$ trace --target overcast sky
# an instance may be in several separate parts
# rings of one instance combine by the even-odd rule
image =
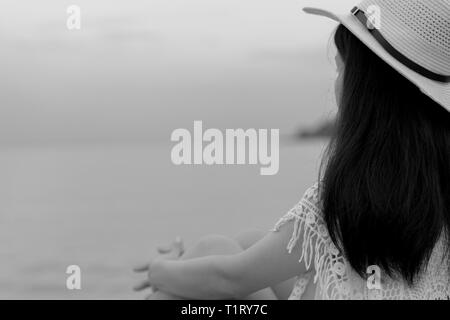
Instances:
[[[192,126],[192,120],[204,120],[207,126],[220,127],[278,127],[286,130],[318,120],[331,109],[329,84],[333,79],[333,69],[327,53],[327,45],[335,23],[323,19],[307,16],[300,11],[303,6],[322,6],[343,11],[349,10],[356,2],[345,0],[282,1],[278,0],[50,0],[1,0],[0,20],[0,143],[7,144],[19,143],[106,140],[164,140],[174,128]],[[67,7],[73,3],[81,7],[81,30],[71,31],[66,29]]]

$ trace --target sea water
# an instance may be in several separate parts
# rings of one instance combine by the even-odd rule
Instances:
[[[323,140],[282,146],[280,152],[280,170],[276,176],[260,176],[258,166],[174,166],[170,159],[171,144],[85,145],[6,147],[0,149],[0,282],[0,298],[49,299],[139,299],[143,295],[132,292],[132,285],[141,277],[132,273],[133,265],[153,257],[157,245],[168,243],[177,236],[181,236],[188,246],[203,235],[215,233],[231,236],[247,228],[270,229],[277,220],[299,200],[305,190],[315,182],[320,158],[324,147]],[[67,290],[66,285],[66,267],[77,264],[81,269],[81,290]]]

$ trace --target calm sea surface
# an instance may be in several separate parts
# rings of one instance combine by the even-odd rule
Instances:
[[[315,181],[320,157],[325,143],[320,141],[281,147],[280,153],[280,170],[278,176],[259,176],[259,166],[196,167],[192,166],[176,167],[170,161],[170,145],[39,147],[0,148],[0,299],[16,298],[47,299],[138,299],[143,296],[132,292],[131,287],[137,278],[131,271],[133,264],[144,261],[154,255],[156,245],[166,243],[178,235],[183,237],[188,245],[203,234],[218,233],[231,236],[248,227],[270,229],[279,217],[298,201],[305,189]],[[73,264],[80,265],[82,272],[82,289],[73,291],[66,290],[66,267]]]

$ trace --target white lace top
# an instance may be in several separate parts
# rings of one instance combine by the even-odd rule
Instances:
[[[314,281],[316,288],[315,299],[320,300],[352,300],[365,299],[369,300],[378,299],[411,300],[416,299],[423,300],[450,299],[450,277],[448,259],[444,258],[444,244],[443,239],[437,243],[428,266],[414,287],[410,287],[404,281],[391,279],[385,276],[381,277],[381,289],[369,289],[366,279],[362,278],[352,270],[349,264],[330,239],[326,225],[323,219],[317,184],[306,191],[301,201],[284,216],[276,225],[273,231],[278,231],[286,222],[295,221],[293,236],[286,247],[290,254],[297,244],[302,245],[300,262],[304,262],[308,270],[313,270],[314,278],[307,275],[298,278],[289,300],[298,300],[302,298],[309,281]],[[299,238],[303,235],[303,239]]]

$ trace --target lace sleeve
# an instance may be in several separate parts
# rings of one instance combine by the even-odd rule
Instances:
[[[290,254],[297,245],[301,246],[301,254],[299,262],[304,262],[309,271],[314,261],[314,281],[316,283],[322,273],[322,275],[330,253],[337,255],[338,251],[331,242],[322,214],[320,207],[319,192],[319,187],[317,183],[314,186],[307,190],[299,203],[295,206],[284,216],[277,223],[272,231],[276,232],[286,223],[294,221],[294,229],[293,234],[287,246],[288,251]]]

